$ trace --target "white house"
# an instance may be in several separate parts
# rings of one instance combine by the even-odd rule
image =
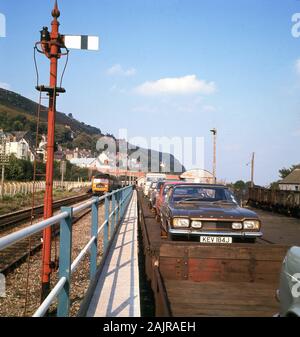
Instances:
[[[202,183],[210,184],[214,184],[214,179],[213,175],[209,171],[202,169],[195,169],[193,170],[187,171],[183,173],[180,177],[183,180],[187,182]]]
[[[6,154],[9,155],[14,155],[19,159],[34,161],[34,155],[31,144],[30,139],[28,136],[28,132],[11,132],[5,134],[6,138]]]
[[[86,168],[90,169],[96,167],[97,163],[97,159],[95,158],[74,158],[70,160],[70,163],[77,166],[81,168]]]
[[[285,178],[279,183],[279,189],[281,190],[296,191],[300,191],[300,168],[296,168]]]

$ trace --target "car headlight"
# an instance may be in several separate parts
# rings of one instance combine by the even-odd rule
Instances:
[[[196,229],[198,229],[202,228],[202,223],[203,222],[194,220],[193,222],[192,220],[192,227]]]
[[[240,222],[233,222],[232,225],[232,229],[236,230],[240,230],[243,229],[243,224]]]
[[[256,220],[247,220],[243,222],[243,225],[244,229],[249,230],[259,230],[260,228],[260,221]]]
[[[173,226],[179,228],[188,228],[189,226],[189,219],[181,218],[174,218],[173,221]]]

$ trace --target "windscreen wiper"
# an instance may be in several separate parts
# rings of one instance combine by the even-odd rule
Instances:
[[[185,198],[187,199],[183,199],[176,202],[179,203],[187,201],[206,201],[201,198]]]
[[[217,200],[219,201],[214,201],[213,204],[236,204],[232,201],[228,200]]]

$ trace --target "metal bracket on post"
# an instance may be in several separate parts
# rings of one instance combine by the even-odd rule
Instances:
[[[92,216],[91,233],[91,237],[96,237],[96,238],[91,247],[90,252],[90,279],[91,281],[94,277],[96,273],[97,267],[97,262],[98,238],[97,240],[98,234],[98,215],[99,197],[95,197],[94,199],[96,200],[92,205]]]
[[[73,207],[62,207],[61,212],[68,212],[68,217],[60,221],[60,242],[59,265],[59,278],[66,277],[66,282],[63,288],[58,297],[58,304],[57,317],[69,317],[70,301],[70,290],[71,268],[71,262],[72,240],[72,227]]]
[[[103,237],[103,247],[104,253],[105,253],[108,246],[109,236],[108,238],[109,224],[109,203],[110,205],[109,199],[107,196],[105,199],[105,220],[106,222],[104,228]]]

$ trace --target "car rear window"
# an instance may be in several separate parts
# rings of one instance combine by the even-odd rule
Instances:
[[[227,189],[223,188],[220,188],[216,187],[216,188],[196,186],[183,186],[181,187],[176,187],[174,188],[173,197],[172,197],[174,201],[180,201],[186,199],[193,199],[201,201],[218,201],[222,200],[227,201],[232,201],[232,198],[230,197],[230,193]]]

